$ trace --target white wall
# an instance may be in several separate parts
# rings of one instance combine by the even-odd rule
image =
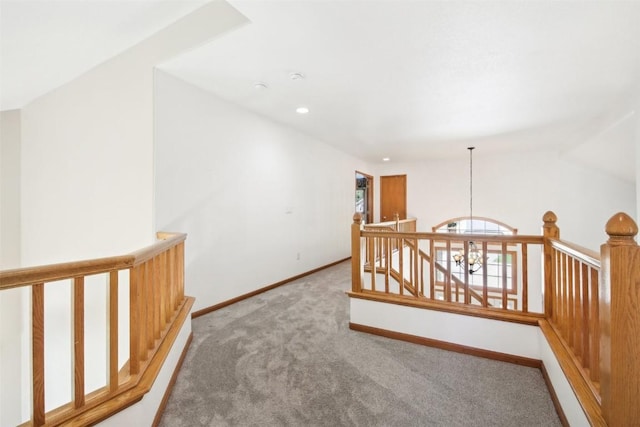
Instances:
[[[635,163],[636,177],[635,181],[636,195],[637,208],[635,217],[634,217],[637,224],[640,224],[640,101],[638,101],[638,106],[634,113],[635,127],[636,131],[634,136],[635,140],[635,145],[634,143],[635,151]]]
[[[34,101],[22,110],[21,183],[21,262],[25,266],[123,254],[147,245],[154,240],[153,190],[153,67],[158,63],[245,23],[247,19],[226,3],[221,1],[209,3],[128,50]],[[68,283],[46,286],[45,328],[46,410],[53,409],[71,399],[71,377],[70,294]],[[86,293],[86,331],[106,331],[105,287],[88,282]],[[99,338],[95,346],[86,350],[86,380],[88,391],[103,381],[106,361],[106,339]],[[88,332],[87,342],[102,335]]]
[[[16,268],[20,266],[20,161],[21,115],[19,110],[0,112],[0,269]],[[0,425],[17,425],[22,418],[21,410],[26,408],[21,408],[21,395],[27,384],[21,376],[24,366],[21,350],[27,341],[24,330],[24,324],[21,320],[23,305],[27,297],[21,288],[0,292],[0,403]]]
[[[246,18],[223,2],[212,2],[137,45],[28,105],[23,110],[22,159],[23,264],[38,264],[117,254],[140,248],[153,240],[155,231],[153,221],[153,66],[158,63],[246,22]]]
[[[425,337],[435,340],[528,358],[539,359],[540,352],[538,342],[538,327],[477,317],[458,315],[432,310],[428,310],[355,298],[350,298],[350,321],[354,323],[416,336]]]
[[[473,215],[494,218],[518,229],[519,234],[541,234],[542,215],[550,209],[557,214],[562,238],[597,251],[599,247],[607,238],[604,227],[609,218],[618,211],[624,211],[635,217],[636,211],[635,188],[634,184],[600,171],[571,162],[552,152],[516,152],[504,154],[483,154],[480,146],[474,151],[473,174]],[[469,215],[469,160],[467,155],[454,159],[379,165],[376,175],[407,174],[407,204],[408,216],[418,217],[418,228],[423,231],[430,231],[432,226],[452,217]]]
[[[20,266],[20,170],[21,116],[20,110],[0,111],[0,269],[15,268]]]
[[[201,309],[346,257],[350,257],[350,227],[354,210],[355,170],[368,170],[364,163],[319,141],[235,106],[163,72],[156,71],[156,222],[159,229],[184,231],[189,235],[186,248],[186,293],[196,297],[196,309]]]

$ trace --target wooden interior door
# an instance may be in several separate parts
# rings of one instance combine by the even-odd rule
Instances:
[[[398,213],[400,219],[406,219],[406,175],[395,175],[391,176],[380,176],[380,221],[382,222],[394,220],[394,214]]]

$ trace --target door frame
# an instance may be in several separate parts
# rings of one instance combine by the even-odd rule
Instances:
[[[354,190],[357,190],[357,179],[358,175],[362,176],[367,179],[366,202],[365,211],[366,215],[363,219],[366,224],[373,223],[374,207],[374,176],[365,173],[357,170],[355,171]]]

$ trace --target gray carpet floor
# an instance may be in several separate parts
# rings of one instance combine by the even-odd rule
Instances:
[[[344,292],[350,288],[350,263],[345,262],[328,269],[193,320],[193,340],[159,425],[168,427],[193,426],[557,426],[561,425],[539,370],[388,339],[349,330],[349,299]]]

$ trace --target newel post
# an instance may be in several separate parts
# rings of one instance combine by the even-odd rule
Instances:
[[[544,303],[545,317],[550,320],[553,314],[552,298],[553,294],[553,289],[555,278],[555,264],[553,254],[553,249],[549,243],[549,239],[560,239],[560,230],[556,224],[557,220],[557,217],[555,213],[551,211],[547,211],[543,216],[544,260],[544,284],[545,288],[544,299]]]
[[[351,260],[352,264],[352,292],[360,292],[361,290],[363,275],[363,267],[361,257],[361,238],[360,234],[362,229],[362,222],[363,214],[356,212],[353,217],[353,223],[351,227],[351,250],[352,256]]]
[[[600,327],[600,357],[602,414],[609,426],[626,426],[637,425],[640,419],[640,332],[640,249],[635,240],[638,230],[636,223],[625,213],[617,213],[606,223],[606,231],[610,238],[601,247],[601,263],[599,297]]]

